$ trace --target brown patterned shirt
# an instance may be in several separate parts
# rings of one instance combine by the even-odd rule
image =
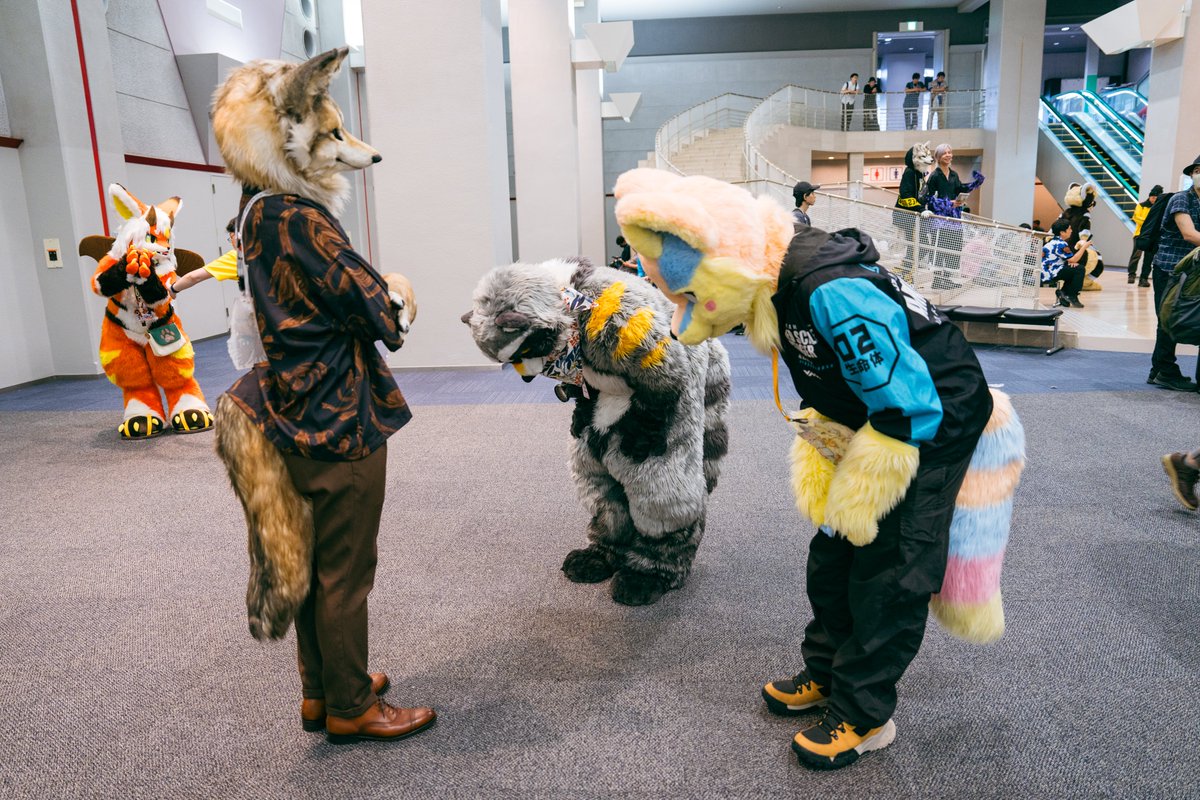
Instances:
[[[395,307],[383,278],[351,247],[344,230],[323,206],[295,195],[274,195],[255,202],[244,227],[246,270],[268,361],[257,365],[235,382],[228,393],[281,451],[323,461],[354,461],[368,456],[411,418],[410,411],[375,342],[380,341],[393,352],[402,344]],[[242,207],[252,194],[243,194]]]

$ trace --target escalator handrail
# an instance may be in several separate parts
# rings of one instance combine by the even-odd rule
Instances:
[[[1092,140],[1093,151],[1102,156],[1102,161],[1111,162],[1128,180],[1124,181],[1129,188],[1136,182],[1141,183],[1141,171],[1142,149],[1124,130],[1115,126],[1111,122],[1088,96],[1077,91],[1067,91],[1050,99],[1050,106],[1061,119],[1066,120],[1082,135]],[[1077,113],[1069,107],[1077,103],[1082,104],[1082,113]],[[1061,105],[1067,106],[1066,111],[1057,107]]]
[[[1131,116],[1127,113],[1117,109],[1110,99],[1120,95],[1128,95],[1141,102],[1141,108],[1145,109],[1148,104],[1148,100],[1132,86],[1121,86],[1119,87],[1108,87],[1099,94],[1102,100],[1119,116],[1126,120],[1144,136],[1145,119],[1138,115],[1138,111],[1133,111]]]
[[[1066,99],[1077,96],[1087,105],[1093,106],[1110,125],[1115,128],[1118,134],[1131,145],[1135,155],[1141,156],[1144,148],[1144,134],[1138,135],[1130,125],[1105,102],[1096,94],[1086,91],[1069,91],[1054,96],[1053,100]]]
[[[1143,152],[1144,144],[1144,131],[1140,131],[1133,127],[1125,118],[1109,105],[1103,97],[1096,93],[1085,90],[1082,94],[1094,102],[1104,115],[1117,124],[1126,134],[1131,143],[1135,144],[1139,153]]]
[[[1047,98],[1043,97],[1041,101],[1042,107],[1060,122],[1073,139],[1088,152],[1101,168],[1124,188],[1130,198],[1136,202],[1139,198],[1138,192],[1120,175],[1107,168],[1103,159],[1091,145],[1081,139],[1076,133],[1071,122],[1058,112]]]

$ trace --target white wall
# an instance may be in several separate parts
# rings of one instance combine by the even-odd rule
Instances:
[[[37,273],[37,269],[45,269],[41,254],[34,250],[18,150],[0,147],[0,236],[0,283],[7,288],[0,295],[0,340],[4,343],[0,350],[0,389],[54,375],[52,356]],[[62,247],[74,249],[71,242],[62,242]]]
[[[204,156],[168,35],[156,0],[110,0],[106,14],[122,136],[126,153],[187,162],[204,163]]]

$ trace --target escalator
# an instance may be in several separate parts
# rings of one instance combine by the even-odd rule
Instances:
[[[1041,126],[1058,144],[1089,180],[1096,184],[1128,221],[1139,198],[1143,136],[1097,96],[1089,92],[1068,92],[1042,100]]]
[[[1133,86],[1122,86],[1124,87],[1108,88],[1101,91],[1098,96],[1112,111],[1144,135],[1147,104],[1146,97]]]

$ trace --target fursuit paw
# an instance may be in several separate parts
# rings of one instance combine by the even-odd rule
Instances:
[[[577,549],[570,552],[564,561],[562,569],[568,579],[578,583],[597,583],[606,580],[612,576],[615,571],[607,555],[603,552],[593,547],[582,549]]]
[[[668,581],[662,577],[655,574],[640,572],[626,568],[616,572],[612,585],[612,596],[614,601],[624,605],[635,606],[648,605],[654,603],[670,588]]]
[[[175,433],[184,434],[201,432],[213,429],[213,415],[205,409],[188,409],[175,414],[172,418],[172,427]]]
[[[412,323],[416,320],[417,306],[411,282],[404,276],[398,273],[389,273],[383,276],[388,288],[390,297],[398,309],[397,322],[402,337],[408,333]]]
[[[164,431],[164,421],[156,416],[147,414],[129,418],[117,428],[123,440],[141,440],[156,437]]]

